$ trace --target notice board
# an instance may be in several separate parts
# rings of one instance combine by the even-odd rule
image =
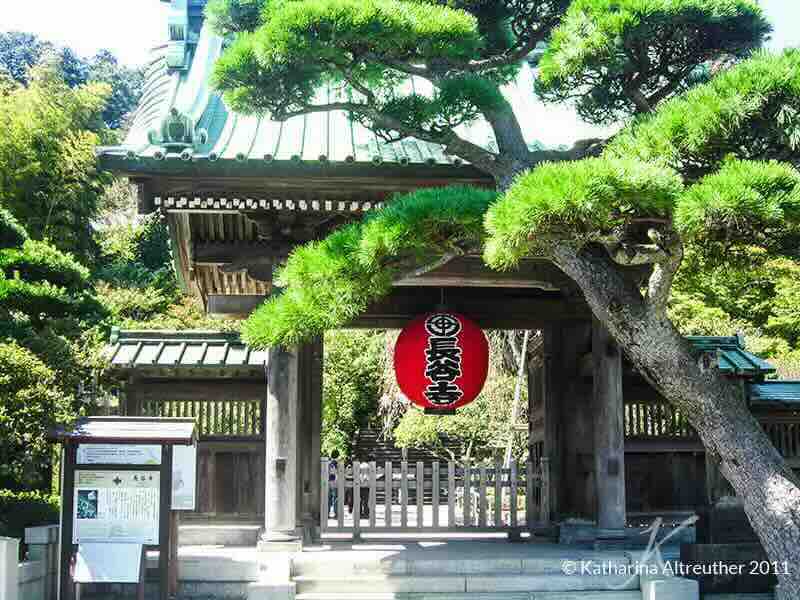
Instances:
[[[102,542],[123,542],[147,545],[159,544],[159,501],[160,471],[131,471],[87,470],[79,469],[75,471],[73,543]]]

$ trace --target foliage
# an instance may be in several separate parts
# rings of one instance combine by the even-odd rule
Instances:
[[[27,233],[19,222],[13,216],[13,215],[4,208],[0,207],[0,249],[13,248],[22,246],[24,242],[28,239]]]
[[[383,370],[386,357],[384,331],[339,330],[326,333],[324,344],[324,370],[322,448],[323,455],[330,456],[335,451],[341,459],[350,455],[357,430],[367,427],[376,414],[381,382],[377,374]]]
[[[0,536],[10,537],[24,540],[26,527],[58,524],[60,517],[60,498],[56,495],[51,495],[36,491],[19,492],[8,490],[0,489]],[[20,544],[20,562],[25,558],[25,549],[24,544]]]
[[[552,239],[566,240],[577,245],[600,240],[626,228],[632,221],[644,217],[667,217],[684,186],[677,174],[670,169],[629,159],[590,158],[579,162],[546,164],[519,177],[501,201],[493,206],[487,214],[486,228],[490,236],[485,252],[489,264],[498,267],[511,267],[521,256],[543,250]]]
[[[0,343],[0,487],[13,489],[42,487],[50,483],[41,477],[46,471],[52,449],[46,440],[47,431],[58,422],[67,422],[71,416],[70,403],[71,399],[62,395],[56,387],[55,373],[31,352],[14,343]]]
[[[266,347],[278,344],[290,345],[326,330],[344,326],[362,312],[370,302],[388,292],[394,276],[400,272],[403,261],[416,262],[444,253],[454,252],[478,242],[483,235],[482,216],[494,196],[494,192],[460,187],[420,190],[398,198],[363,221],[338,230],[321,242],[308,244],[295,250],[276,277],[282,292],[257,309],[245,323],[242,330],[245,341],[254,347]]]
[[[540,72],[535,88],[542,98],[552,101],[575,99],[579,115],[592,122],[610,122],[627,115],[650,111],[656,103],[685,89],[696,69],[712,58],[727,55],[743,57],[759,46],[771,29],[758,5],[751,0],[576,0],[570,4],[565,18],[553,34],[547,49],[539,64]]]
[[[32,69],[29,87],[20,87],[0,97],[0,129],[4,132],[0,140],[0,197],[4,207],[23,223],[33,239],[50,241],[59,250],[71,252],[83,263],[89,263],[92,255],[91,222],[96,213],[97,200],[108,177],[97,170],[94,148],[103,138],[105,127],[99,119],[110,90],[103,84],[88,84],[72,89],[65,84],[57,66],[48,64]]]
[[[47,281],[56,286],[70,290],[80,290],[86,286],[89,276],[88,269],[76,261],[69,255],[60,252],[47,243],[29,239],[25,241],[21,248],[12,248],[0,251],[0,270],[9,278],[18,276],[27,281],[36,282]]]
[[[790,165],[783,163],[733,160],[725,163],[720,170],[703,178],[700,182],[688,189],[678,204],[675,213],[676,226],[686,239],[694,241],[713,240],[743,241],[748,244],[764,242],[788,224],[800,222],[800,173]]]
[[[108,50],[101,50],[94,57],[87,59],[80,58],[70,48],[59,48],[28,33],[16,32],[0,33],[0,73],[4,70],[19,84],[28,85],[30,81],[29,70],[47,58],[55,58],[60,63],[66,85],[72,88],[91,82],[104,83],[109,85],[111,89],[110,95],[103,112],[103,119],[109,128],[116,129],[122,126],[126,116],[134,110],[141,96],[144,83],[144,76],[141,69],[132,69],[119,64],[116,58]]]
[[[689,176],[703,175],[713,171],[730,155],[745,159],[792,157],[800,145],[800,121],[791,115],[800,114],[800,50],[787,50],[780,54],[757,53],[754,57],[714,77],[709,83],[698,86],[676,98],[661,105],[655,113],[640,120],[614,138],[604,153],[609,157],[634,158],[647,162],[656,162],[668,165]]]
[[[508,29],[509,13],[500,3],[405,0],[310,0],[299,2],[276,2],[237,0],[214,0],[207,6],[207,14],[219,32],[236,34],[235,40],[215,65],[213,85],[223,93],[230,106],[244,113],[270,114],[277,119],[316,110],[317,90],[328,86],[330,106],[348,109],[354,117],[386,138],[409,135],[404,129],[416,129],[420,135],[441,136],[456,126],[474,120],[482,110],[500,110],[506,105],[497,87],[516,73],[516,65],[503,65],[477,72],[439,77],[430,94],[417,91],[414,85],[401,85],[415,65],[451,61],[463,63],[489,52],[508,49],[512,42]],[[348,84],[351,91],[338,91],[339,84]],[[546,7],[564,2],[545,2]]]

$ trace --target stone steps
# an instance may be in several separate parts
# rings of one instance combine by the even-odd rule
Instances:
[[[388,544],[384,547],[331,549],[325,552],[307,552],[294,557],[291,572],[297,600],[643,600],[642,583],[639,577],[627,575],[626,569],[631,563],[631,555],[623,551],[602,551],[531,544],[515,545],[485,542],[451,543],[440,545]],[[664,599],[696,600],[696,596],[672,595],[667,594]],[[663,595],[660,591],[654,598],[661,599]]]
[[[343,594],[331,593],[300,593],[295,596],[295,600],[642,600],[642,595],[639,590],[622,592],[594,591],[560,592],[522,592],[512,593],[506,592],[484,593],[348,593]]]
[[[507,594],[511,593],[556,592],[639,591],[639,581],[637,577],[614,576],[548,575],[500,575],[474,574],[469,575],[362,575],[356,578],[344,577],[298,576],[294,578],[298,594],[316,593],[359,594],[381,593],[408,594],[418,593],[459,594],[469,597],[475,594],[496,593]]]
[[[180,524],[179,529],[179,546],[235,546],[239,547],[254,546],[258,543],[258,536],[261,528],[260,524],[239,522],[213,524],[197,523]]]

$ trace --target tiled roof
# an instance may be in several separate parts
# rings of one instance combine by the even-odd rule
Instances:
[[[748,395],[752,405],[780,405],[787,408],[796,409],[800,409],[800,381],[775,380],[756,383],[751,383],[748,387]]]
[[[254,350],[241,341],[239,335],[205,331],[123,331],[116,329],[112,331],[108,353],[110,364],[113,370],[147,369],[152,370],[193,370],[210,371],[214,370],[263,372],[267,357],[267,351]]]
[[[766,361],[745,350],[743,338],[739,336],[688,336],[687,338],[698,353],[715,354],[718,362],[718,367],[723,373],[741,377],[759,377],[776,372],[775,367]]]
[[[210,86],[210,77],[215,63],[223,51],[224,40],[212,32],[209,25],[203,23],[193,27],[170,27],[170,42],[154,51],[154,58],[147,69],[145,90],[128,135],[122,145],[100,149],[100,157],[107,167],[117,170],[158,172],[167,168],[165,164],[190,170],[201,164],[206,171],[217,161],[216,170],[240,175],[243,170],[267,174],[273,170],[300,165],[324,165],[328,171],[358,164],[364,171],[382,164],[386,167],[412,165],[447,168],[454,175],[474,176],[474,170],[457,157],[445,154],[440,145],[410,138],[389,144],[349,117],[344,110],[298,116],[282,122],[273,121],[268,117],[250,116],[233,112]],[[525,62],[516,82],[503,88],[533,149],[543,147],[533,136],[539,130],[540,102],[534,95],[534,69]],[[478,120],[457,130],[467,140],[494,151],[497,147],[491,127],[484,121]],[[339,86],[331,86],[319,91],[316,103],[326,103],[345,100],[352,92]],[[429,94],[430,83],[415,77],[407,82],[408,92]],[[186,10],[185,0],[171,0],[178,22]]]

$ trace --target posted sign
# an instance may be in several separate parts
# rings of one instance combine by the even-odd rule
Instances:
[[[77,465],[97,464],[161,465],[161,445],[110,444],[83,444],[78,446],[77,457]]]
[[[173,510],[183,510],[190,511],[195,510],[196,498],[197,446],[173,446],[172,495],[171,506]]]
[[[75,470],[73,543],[92,542],[120,542],[156,545],[159,541],[159,501],[160,471],[107,471]]]

